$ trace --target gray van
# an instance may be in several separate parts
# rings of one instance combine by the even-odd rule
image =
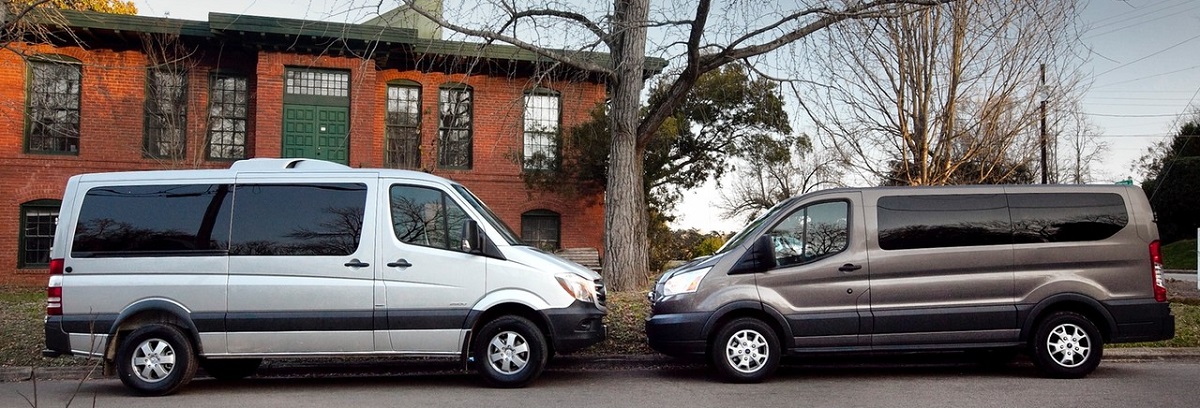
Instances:
[[[605,339],[605,291],[600,275],[523,243],[513,232],[464,186],[430,174],[402,170],[356,169],[328,162],[300,159],[254,159],[235,162],[230,169],[97,173],[71,177],[66,186],[52,250],[45,326],[47,355],[99,356],[129,388],[146,395],[170,394],[189,382],[198,367],[220,380],[252,375],[263,358],[414,356],[450,359],[473,365],[491,385],[522,387],[537,377],[552,354],[586,347]]]
[[[771,376],[783,355],[837,352],[898,352],[939,350],[1026,351],[1039,369],[1050,377],[1079,378],[1091,373],[1101,361],[1104,343],[1163,340],[1174,336],[1174,324],[1163,283],[1157,228],[1147,198],[1139,188],[1111,185],[1080,186],[990,186],[835,189],[803,195],[779,203],[730,239],[716,254],[665,272],[649,294],[653,309],[645,327],[651,347],[667,355],[708,357],[724,380],[753,383]]]

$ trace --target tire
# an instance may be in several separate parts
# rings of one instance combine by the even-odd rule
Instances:
[[[502,388],[515,388],[524,387],[538,377],[545,367],[548,357],[546,340],[541,330],[529,320],[515,316],[504,316],[491,321],[482,327],[475,339],[473,347],[477,370],[489,385]]]
[[[250,358],[246,359],[204,359],[200,360],[200,367],[210,376],[218,380],[228,381],[241,379],[252,375],[256,372],[262,361],[260,358]]]
[[[754,383],[763,381],[772,375],[779,365],[782,352],[776,332],[767,324],[755,318],[743,317],[731,321],[720,328],[710,348],[710,359],[720,377],[727,382],[742,383]]]
[[[1094,371],[1101,361],[1103,353],[1103,341],[1096,326],[1084,316],[1074,312],[1060,311],[1052,314],[1041,321],[1030,346],[1031,358],[1039,370],[1049,378],[1082,378]]]
[[[174,393],[191,380],[196,372],[197,365],[193,344],[176,326],[154,324],[142,327],[123,337],[116,355],[116,365],[118,376],[125,385],[137,393],[146,396],[160,396]]]

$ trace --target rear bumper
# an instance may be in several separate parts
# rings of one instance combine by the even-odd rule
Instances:
[[[594,304],[576,301],[566,308],[554,309],[548,309],[543,311],[550,326],[550,334],[554,350],[559,353],[567,353],[590,346],[605,340],[607,335],[607,326],[602,322],[606,312]]]
[[[1109,302],[1103,303],[1113,318],[1115,325],[1112,331],[1110,343],[1155,341],[1173,339],[1175,332],[1175,319],[1167,302],[1157,302],[1152,299],[1138,300]]]
[[[69,356],[72,355],[69,336],[62,328],[62,316],[47,316],[44,323],[45,339],[46,349],[42,350],[42,355],[46,357],[56,357],[65,355]]]

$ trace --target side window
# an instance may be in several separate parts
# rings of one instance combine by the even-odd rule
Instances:
[[[20,268],[42,268],[48,266],[50,257],[50,250],[53,240],[61,201],[45,199],[27,202],[21,205],[21,229],[18,261]]]
[[[557,146],[556,137],[561,123],[560,98],[558,94],[551,91],[539,89],[525,94],[524,99],[524,168],[528,170],[536,170],[549,169],[557,159]]]
[[[849,206],[844,200],[810,205],[795,211],[774,227],[768,233],[774,243],[776,255],[776,262],[780,267],[805,263],[844,251],[848,245],[848,229],[847,222]]]
[[[1123,198],[1119,194],[1103,193],[1061,193],[1059,194],[1012,194],[1008,196],[1013,222],[1015,243],[1036,243],[1104,240],[1115,234],[1128,224],[1128,215]]]
[[[406,82],[389,84],[386,89],[385,144],[385,166],[392,168],[416,169],[420,167],[420,147],[421,89],[419,84]]]
[[[147,73],[147,82],[145,108],[145,137],[144,152],[147,157],[160,158],[182,158],[186,151],[187,105],[187,73],[162,69],[150,69]]]
[[[136,256],[172,256],[203,255],[228,249],[228,231],[231,199],[229,185],[167,185],[111,186],[92,188],[85,195],[76,226],[72,251],[72,257],[113,256],[127,257]]]
[[[879,245],[881,249],[888,250],[994,245],[1010,244],[1012,240],[1012,229],[1005,196],[1001,194],[975,194],[971,195],[930,195],[881,197],[878,202]]]
[[[249,94],[247,77],[219,74],[215,74],[210,79],[208,139],[209,137],[208,154],[209,159],[228,160],[240,159],[246,157]]]
[[[245,184],[236,186],[235,194],[230,251],[230,255],[282,255],[339,256],[350,255],[357,251],[360,242],[367,192],[367,185],[354,183],[310,183],[306,184]]]
[[[461,251],[463,250],[463,241],[462,230],[464,222],[469,219],[464,211],[443,192],[430,188],[397,185],[390,188],[390,203],[394,233],[399,240],[408,244]]]

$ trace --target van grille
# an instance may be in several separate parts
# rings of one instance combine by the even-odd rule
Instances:
[[[606,306],[606,289],[602,279],[596,279],[594,282],[595,286],[595,290],[597,299],[597,303],[602,306]]]

